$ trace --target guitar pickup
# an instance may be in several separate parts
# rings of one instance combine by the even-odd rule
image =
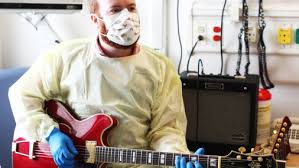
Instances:
[[[87,156],[86,160],[86,164],[87,163],[93,164],[96,163],[96,148],[97,142],[95,141],[86,141],[86,158]]]

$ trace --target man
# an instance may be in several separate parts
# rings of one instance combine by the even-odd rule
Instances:
[[[109,139],[111,146],[118,147],[149,149],[167,152],[176,152],[189,153],[185,142],[186,120],[182,97],[181,83],[174,67],[166,57],[145,46],[140,46],[137,42],[140,35],[140,22],[137,12],[135,0],[92,0],[90,5],[91,13],[91,18],[98,30],[99,34],[97,38],[92,40],[77,40],[59,45],[56,49],[49,52],[39,59],[29,70],[25,75],[10,88],[9,96],[16,122],[15,137],[21,136],[31,140],[48,142],[55,162],[60,167],[75,167],[74,158],[78,153],[71,139],[66,135],[59,131],[58,124],[51,119],[43,110],[44,100],[55,99],[70,105],[72,109],[82,119],[89,117],[100,112],[112,115],[119,120],[119,125],[110,132]],[[177,158],[176,167],[186,168],[186,158]],[[199,162],[194,162],[195,168],[200,167]],[[188,167],[193,167],[193,163],[188,163]],[[111,165],[116,168],[121,165]],[[202,153],[202,148],[197,153]]]

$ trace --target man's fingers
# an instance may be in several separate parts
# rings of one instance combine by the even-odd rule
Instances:
[[[175,161],[175,166],[176,168],[180,168],[180,157],[178,156],[176,156]]]
[[[64,158],[69,159],[69,160],[74,158],[76,156],[70,152],[67,148],[64,148],[62,152],[64,157]]]
[[[202,168],[202,165],[197,161],[194,162],[195,168]]]
[[[187,168],[194,168],[192,162],[188,162],[187,164]]]
[[[183,156],[180,160],[180,168],[186,168],[186,160]]]
[[[70,149],[71,153],[75,155],[78,155],[78,152],[73,143],[69,138],[66,142],[68,149]]]
[[[203,155],[205,151],[204,152],[204,148],[200,148],[194,153],[198,155]]]

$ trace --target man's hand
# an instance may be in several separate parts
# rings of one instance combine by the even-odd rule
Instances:
[[[59,168],[74,168],[75,166],[75,161],[74,157],[78,154],[78,152],[74,146],[74,145],[71,139],[66,135],[56,128],[55,127],[47,138],[46,138],[50,147],[53,158],[55,162]]]
[[[192,162],[190,162],[186,163],[186,159],[183,157],[176,157],[176,162],[175,160],[176,168],[194,168],[195,165],[195,168],[202,168],[202,167],[198,161],[195,161],[194,164],[194,166]],[[203,148],[199,148],[195,153],[195,154],[200,155],[204,154],[204,150]]]

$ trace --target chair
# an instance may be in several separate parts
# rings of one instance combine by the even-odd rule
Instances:
[[[17,68],[15,69],[3,69],[5,70],[0,69],[0,100],[1,104],[0,109],[0,133],[1,137],[0,144],[0,167],[4,168],[8,168],[12,167],[11,162],[11,145],[13,138],[13,136],[15,125],[14,117],[13,116],[8,98],[8,91],[9,87],[19,79],[27,70],[27,68]]]

